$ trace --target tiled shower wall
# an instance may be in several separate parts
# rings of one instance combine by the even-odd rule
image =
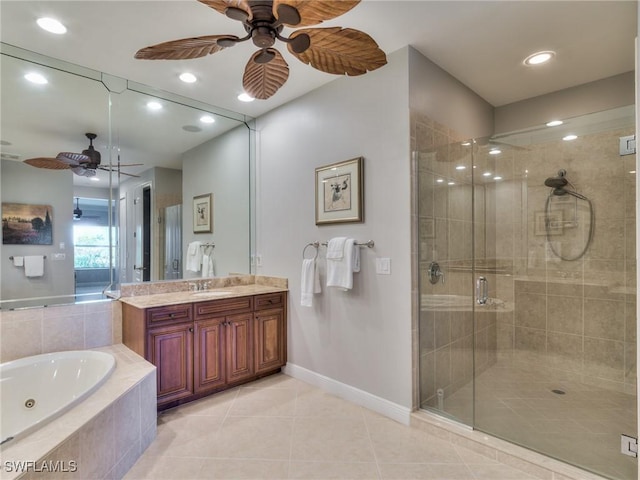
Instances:
[[[570,143],[562,140],[508,150],[493,160],[480,149],[477,164],[501,174],[506,181],[493,183],[488,189],[488,198],[495,198],[494,217],[489,217],[487,242],[496,244],[496,262],[510,266],[511,271],[496,278],[496,295],[513,305],[513,309],[498,313],[498,354],[500,359],[537,365],[574,380],[635,394],[636,364],[636,336],[635,173],[635,155],[619,156],[619,137],[633,134],[634,126],[582,136]],[[543,222],[546,198],[551,190],[543,184],[546,177],[555,176],[560,169],[567,170],[567,177],[577,190],[592,201],[595,216],[592,242],[582,259],[562,262],[547,246]],[[567,197],[553,199],[551,211],[562,211],[561,224],[550,237],[557,251],[566,257],[577,256],[588,236],[589,215],[586,201],[577,200]]]

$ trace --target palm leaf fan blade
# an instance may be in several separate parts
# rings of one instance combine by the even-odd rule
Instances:
[[[262,54],[261,50],[255,53],[252,56],[246,66],[243,78],[243,87],[248,94],[255,98],[264,100],[270,98],[287,81],[289,74],[289,68],[286,62],[280,53],[274,49],[268,49],[270,53],[275,55],[273,59],[267,63],[256,63],[255,58]]]
[[[292,39],[301,34],[307,34],[310,38],[310,47],[302,53],[296,53],[288,46],[290,52],[301,61],[323,72],[335,74],[345,74],[351,76],[357,76],[384,66],[387,62],[385,54],[371,37],[365,33],[355,29],[336,27],[329,28],[316,28],[296,30],[291,36]]]
[[[250,19],[252,15],[251,10],[247,1],[245,0],[197,0],[201,3],[219,12],[220,13],[225,14],[228,7],[244,10],[249,16]]]
[[[302,27],[316,25],[322,23],[323,21],[335,18],[347,12],[360,3],[360,0],[315,0],[311,1],[307,0],[274,0],[273,5],[273,11],[277,18],[278,6],[282,4],[294,7],[299,13],[301,20],[298,24],[289,26]]]
[[[23,162],[29,165],[37,168],[54,169],[58,170],[71,168],[71,165],[55,158],[38,157],[24,160]]]
[[[218,39],[233,39],[237,41],[238,37],[231,35],[212,35],[208,36],[189,38],[165,42],[140,49],[135,55],[135,59],[159,60],[157,59],[176,60],[190,59],[203,57],[207,55],[216,53],[227,47],[218,46]]]

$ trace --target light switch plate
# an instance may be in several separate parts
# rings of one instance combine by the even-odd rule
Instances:
[[[379,258],[376,258],[376,273],[380,275],[390,275],[391,273],[391,259],[387,257],[383,257]]]

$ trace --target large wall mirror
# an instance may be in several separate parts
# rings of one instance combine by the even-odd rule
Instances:
[[[253,249],[254,135],[251,118],[167,93],[0,43],[2,57],[0,122],[1,184],[3,239],[0,249],[0,309],[68,303],[105,298],[104,290],[116,291],[121,283],[160,281],[251,272],[251,253]],[[82,160],[70,165],[69,156],[53,161],[62,152],[85,154],[91,145],[101,155],[98,169]],[[211,257],[208,270],[187,261],[190,249]],[[39,84],[28,81],[24,76],[40,74]],[[39,159],[27,164],[25,159]]]

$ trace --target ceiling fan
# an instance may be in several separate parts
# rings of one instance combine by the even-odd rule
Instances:
[[[212,54],[250,39],[259,50],[252,55],[245,68],[243,84],[246,93],[257,99],[268,99],[285,83],[289,75],[289,67],[279,51],[272,47],[278,39],[286,44],[289,52],[299,60],[323,72],[353,76],[360,75],[381,67],[387,63],[385,54],[368,34],[354,29],[338,27],[322,28],[306,28],[295,30],[287,37],[280,35],[284,27],[308,27],[339,16],[354,8],[361,0],[197,0],[234,20],[241,21],[247,35],[243,37],[232,35],[212,35],[169,41],[141,49],[135,54],[135,58],[153,60],[161,59],[178,60],[197,58]]]
[[[133,177],[139,176],[119,171],[122,166],[139,166],[144,164],[120,164],[120,159],[118,155],[118,165],[113,167],[101,165],[101,154],[93,147],[93,140],[98,136],[94,133],[86,133],[85,136],[89,139],[90,143],[89,147],[80,153],[64,152],[59,153],[55,158],[43,157],[32,158],[24,160],[25,163],[38,168],[53,169],[69,169],[78,176],[95,177],[97,169],[108,171],[116,171],[121,174]]]
[[[76,202],[76,206],[73,211],[73,220],[80,220],[83,216],[83,211],[80,209],[79,204],[79,197],[75,197]],[[84,216],[85,219],[98,219],[99,217],[100,216],[92,215],[87,215],[89,216]]]

